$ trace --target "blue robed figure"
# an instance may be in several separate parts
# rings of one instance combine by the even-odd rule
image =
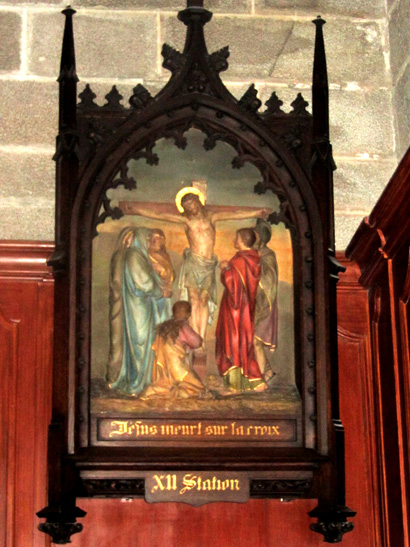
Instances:
[[[120,234],[116,250],[111,261],[110,284],[110,352],[107,377],[110,387],[118,389],[132,395],[139,395],[150,383],[152,374],[153,356],[152,346],[154,342],[156,326],[172,316],[170,298],[163,297],[163,285],[150,260],[149,245],[152,230],[142,227],[127,227]]]

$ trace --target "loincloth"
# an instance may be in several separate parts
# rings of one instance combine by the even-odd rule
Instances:
[[[216,274],[217,258],[214,254],[212,259],[208,259],[194,253],[189,249],[185,249],[183,255],[183,260],[178,280],[178,285],[180,292],[180,300],[188,300],[188,288],[195,289],[201,291],[206,291],[208,295],[209,319],[209,324],[212,324],[213,314],[217,307]]]

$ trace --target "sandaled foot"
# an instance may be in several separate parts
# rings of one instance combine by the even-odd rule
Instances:
[[[253,391],[257,392],[261,392],[265,391],[269,389],[267,384],[264,382],[255,387]]]

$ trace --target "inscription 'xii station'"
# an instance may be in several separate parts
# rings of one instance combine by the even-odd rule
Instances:
[[[145,479],[145,497],[147,502],[170,501],[183,501],[194,505],[198,505],[215,501],[225,501],[246,502],[249,498],[249,478],[246,473],[218,472],[209,472],[203,471],[186,473],[182,472],[166,473],[157,472],[152,474],[148,473]]]

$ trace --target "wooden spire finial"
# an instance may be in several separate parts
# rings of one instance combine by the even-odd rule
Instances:
[[[62,12],[66,18],[63,39],[60,70],[59,81],[64,78],[72,78],[77,79],[76,72],[76,66],[74,42],[73,27],[72,17],[77,12],[68,5]]]
[[[327,22],[318,15],[316,19],[312,21],[316,28],[315,46],[314,55],[313,73],[312,94],[312,105],[314,137],[329,137],[329,102],[328,81],[325,50],[323,34],[323,25]]]
[[[75,128],[76,124],[76,115],[77,85],[78,79],[76,71],[76,64],[74,40],[73,25],[73,16],[76,12],[69,6],[61,12],[65,17],[65,22],[62,47],[60,70],[58,81],[60,85],[59,114],[59,125],[60,129],[65,128]]]

